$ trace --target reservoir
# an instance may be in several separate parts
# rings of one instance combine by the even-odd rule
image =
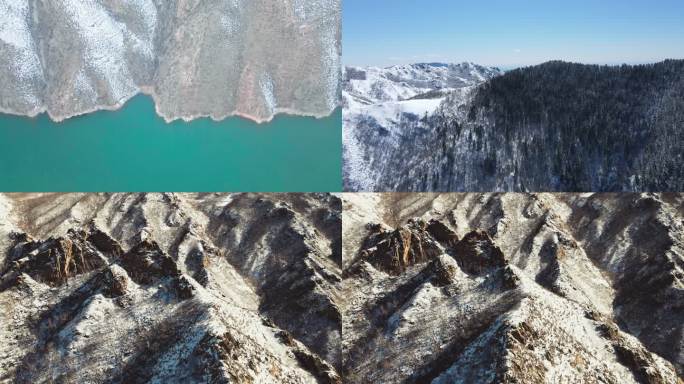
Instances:
[[[45,113],[33,118],[0,114],[0,190],[7,192],[77,191],[82,192],[107,191],[208,191],[245,192],[249,191],[292,192],[341,191],[341,112],[338,108],[331,116],[319,119],[278,114],[271,122],[259,124],[239,117],[231,117],[219,122],[204,118],[186,122],[179,120],[167,123],[155,113],[153,101],[148,96],[138,95],[117,111],[100,111],[55,123]]]

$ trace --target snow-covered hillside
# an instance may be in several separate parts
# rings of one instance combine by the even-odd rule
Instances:
[[[466,62],[459,64],[425,63],[395,66],[387,68],[370,67],[366,68],[348,67],[343,70],[343,132],[345,185],[350,185],[359,190],[373,190],[378,168],[370,166],[372,153],[368,149],[369,142],[363,138],[371,134],[379,132],[382,139],[378,144],[381,148],[387,145],[396,146],[398,137],[402,134],[400,129],[419,127],[421,119],[434,113],[447,97],[464,100],[474,87],[502,73],[498,68],[492,68]]]
[[[354,193],[343,195],[343,276],[341,302],[343,342],[342,346],[344,381],[351,383],[613,383],[683,383],[684,357],[681,352],[684,309],[682,305],[682,278],[684,226],[682,222],[683,194],[635,194],[413,193]]]
[[[0,194],[0,383],[277,383],[292,384],[341,383],[340,369],[341,318],[337,303],[341,268],[341,199],[327,194]]]
[[[345,73],[343,127],[344,162],[343,173],[345,191],[449,192],[496,191],[678,191],[684,188],[683,136],[684,120],[684,60],[667,60],[659,63],[642,65],[604,66],[552,61],[534,66],[512,70],[498,76],[499,70],[467,64],[453,65],[423,64],[382,69],[347,68]]]
[[[157,112],[167,120],[209,117],[217,120],[236,115],[267,122],[277,113],[317,116],[326,116],[339,106],[340,63],[341,57],[341,0],[255,0],[247,1],[225,0],[190,1],[180,0],[133,0],[121,1],[99,0],[1,0],[0,8],[0,112],[32,116],[46,112],[56,121],[102,109],[117,109],[138,93],[148,94],[155,100]]]

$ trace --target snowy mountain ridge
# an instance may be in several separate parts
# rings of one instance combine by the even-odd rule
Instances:
[[[434,91],[447,91],[476,85],[503,73],[499,68],[487,67],[468,62],[456,64],[434,63],[422,63],[392,66],[384,68],[374,67],[346,67],[343,74],[345,101],[349,97],[362,104],[366,102],[376,103],[388,101],[398,101],[407,100]],[[432,98],[428,95],[420,98]]]
[[[364,383],[635,383],[681,384],[684,359],[682,352],[682,246],[684,201],[681,194],[471,193],[348,193],[343,195],[342,294],[343,371],[345,382]]]

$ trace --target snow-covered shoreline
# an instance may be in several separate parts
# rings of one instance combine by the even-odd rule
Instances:
[[[292,0],[275,3],[271,0],[244,2],[217,0],[206,6],[189,7],[182,1],[134,0],[121,5],[95,0],[77,3],[67,0],[52,2],[35,2],[28,0],[13,0],[0,6],[0,81],[4,86],[0,91],[0,113],[33,116],[46,112],[55,122],[100,110],[116,110],[137,94],[146,94],[154,99],[158,115],[169,121],[178,119],[189,120],[204,117],[220,120],[236,115],[261,123],[271,121],[278,113],[320,118],[330,115],[339,105],[339,83],[341,55],[340,0],[316,0],[303,3]],[[266,23],[273,28],[261,28]]]

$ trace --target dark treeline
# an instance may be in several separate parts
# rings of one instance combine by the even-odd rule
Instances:
[[[475,123],[479,112],[484,111],[491,124],[492,133],[508,141],[517,140],[522,146],[521,165],[536,167],[549,167],[558,178],[559,187],[568,190],[625,190],[631,182],[646,190],[681,190],[684,184],[682,165],[684,122],[684,60],[669,60],[657,64],[641,65],[604,66],[575,64],[555,61],[532,67],[514,70],[492,80],[479,89],[471,106],[469,120]]]
[[[451,96],[432,116],[405,116],[394,131],[399,133],[386,145],[388,131],[368,122],[358,129],[359,141],[367,144],[369,161],[379,173],[377,190],[425,191],[684,191],[684,60],[668,60],[657,64],[610,66],[576,64],[556,61],[511,71],[494,78],[478,87],[469,100]]]
[[[684,60],[668,60],[657,64],[609,66],[575,64],[556,61],[511,71],[488,82],[478,89],[469,108],[466,121],[451,121],[443,116],[436,116],[433,125],[457,131],[457,138],[463,132],[467,133],[466,141],[479,155],[472,160],[454,166],[477,167],[486,178],[515,174],[513,185],[507,184],[505,188],[533,190],[604,191],[647,190],[684,191]],[[501,187],[501,183],[492,180],[493,185]],[[451,180],[450,184],[458,184],[458,180]]]

